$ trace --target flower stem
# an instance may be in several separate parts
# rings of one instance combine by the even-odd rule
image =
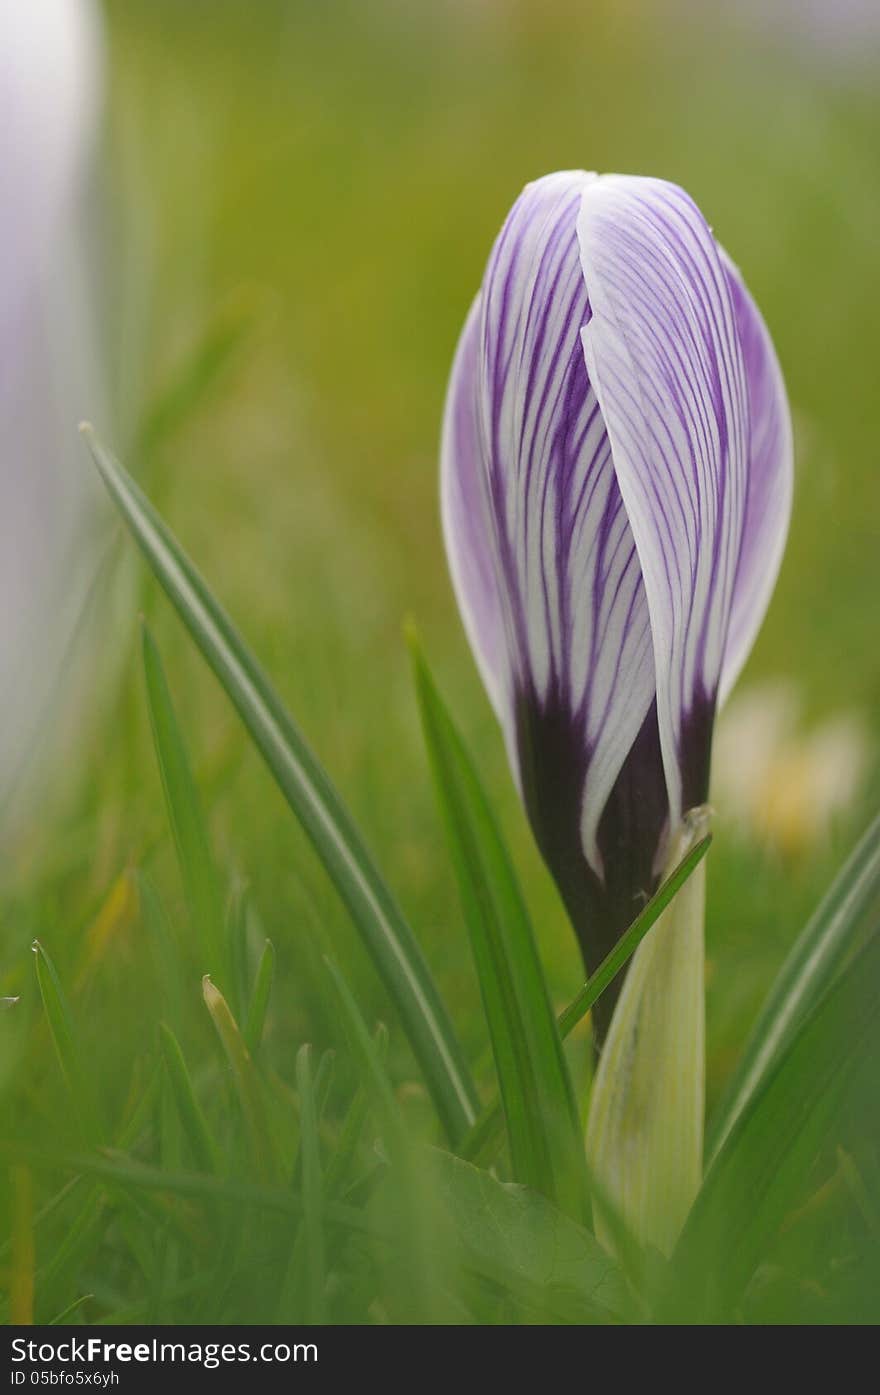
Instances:
[[[705,1045],[704,956],[705,863],[701,862],[636,951],[614,1013],[593,1086],[586,1136],[588,1160],[597,1180],[637,1237],[668,1255],[672,1249],[701,1182],[703,1148]],[[701,807],[686,815],[671,852],[670,865],[675,865],[708,830],[709,810]],[[607,1243],[609,1239],[597,1217],[597,1230]]]

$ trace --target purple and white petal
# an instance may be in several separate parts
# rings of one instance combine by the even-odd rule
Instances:
[[[478,404],[481,298],[478,294],[470,310],[456,350],[446,399],[441,446],[441,519],[452,581],[465,631],[495,713],[504,728],[508,725],[511,707],[509,673],[503,614],[496,578],[494,527],[489,511],[487,475],[481,438]]]
[[[594,186],[596,176],[568,171],[529,184],[513,208],[490,256],[482,293],[480,414],[499,588],[515,697],[568,727],[579,754],[581,848],[598,875],[602,870],[596,835],[602,811],[654,697],[654,680],[649,617],[639,561],[616,476],[602,414],[587,373],[579,335],[591,315],[578,250],[577,219],[584,190]],[[535,725],[520,721],[520,776],[528,802],[523,735]]]
[[[791,432],[781,375],[763,321],[697,208],[681,189],[661,181],[568,171],[527,186],[504,223],[456,354],[444,422],[442,496],[444,529],[456,593],[480,670],[505,732],[510,759],[537,841],[565,902],[591,973],[655,888],[681,815],[706,800],[714,714],[749,650],[774,584],[784,542],[791,497]],[[601,1040],[613,1009],[614,991],[602,998],[595,1026]]]
[[[734,589],[732,610],[721,678],[719,701],[725,701],[747,658],[764,617],[779,573],[790,521],[793,487],[793,444],[790,411],[780,365],[765,323],[738,270],[722,249],[722,257],[729,284],[745,365],[750,411],[748,478],[744,530]]]
[[[729,283],[711,232],[692,200],[677,186],[654,179],[607,176],[585,187],[578,223],[581,263],[593,314],[583,333],[584,354],[612,446],[615,470],[640,559],[650,615],[656,670],[658,720],[673,825],[684,809],[705,799],[713,717],[730,619],[745,512],[749,432],[746,373]]]

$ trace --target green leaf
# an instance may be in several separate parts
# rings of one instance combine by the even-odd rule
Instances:
[[[35,939],[33,945],[37,981],[56,1053],[83,1136],[88,1143],[96,1143],[103,1137],[103,1129],[90,1075],[85,1068],[67,1000],[53,962],[42,944]]]
[[[312,1062],[312,1048],[306,1044],[299,1049],[296,1062],[296,1076],[300,1107],[300,1146],[302,1199],[304,1214],[302,1233],[305,1255],[306,1292],[307,1296],[305,1320],[309,1323],[325,1322],[325,1254],[323,1220],[323,1176],[318,1133],[318,1110]]]
[[[866,914],[880,904],[880,817],[869,827],[791,950],[775,980],[747,1042],[738,1065],[717,1108],[707,1138],[707,1159],[716,1156],[738,1117],[804,1017],[826,991],[863,933]]]
[[[553,1206],[544,1196],[521,1185],[499,1183],[492,1175],[452,1155],[433,1150],[431,1171],[438,1197],[465,1270],[506,1293],[526,1309],[531,1320],[572,1323],[609,1323],[628,1313],[630,1306],[625,1284],[617,1266],[591,1233]]]
[[[197,1166],[200,1170],[211,1173],[219,1170],[219,1153],[203,1111],[196,1097],[182,1051],[174,1034],[166,1024],[160,1023],[159,1034],[162,1053],[172,1094],[181,1124]]]
[[[875,1061],[880,1039],[880,940],[877,936],[860,951],[816,1005],[794,1025],[773,1062],[750,1095],[710,1167],[671,1261],[677,1289],[668,1298],[660,1315],[671,1321],[687,1313],[687,1321],[718,1321],[729,1315],[776,1237],[785,1218],[801,1198],[821,1148],[833,1142],[855,1079]]]
[[[158,650],[147,625],[142,623],[142,651],[151,723],[168,814],[193,925],[204,957],[203,970],[219,976],[226,986],[229,975],[222,897],[200,799],[174,709]]]
[[[245,644],[155,510],[115,458],[98,443],[90,429],[84,428],[90,450],[109,492],[178,613],[242,719],[268,767],[308,836],[353,920],[399,1014],[449,1138],[460,1139],[475,1117],[475,1093],[448,1015],[416,939],[372,861],[351,818],[329,780]]]
[[[492,1043],[515,1179],[544,1193],[570,1214],[583,1217],[587,1194],[583,1143],[571,1083],[528,914],[507,850],[474,768],[432,680],[414,636],[410,636],[415,681],[426,741],[457,875]]]

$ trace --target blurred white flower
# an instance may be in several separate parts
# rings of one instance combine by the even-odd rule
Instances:
[[[875,56],[880,40],[880,9],[875,0],[836,0],[832,5],[826,0],[768,0],[742,0],[735,12],[740,22],[747,23],[766,39],[774,35],[812,48],[818,57],[862,59],[872,52]]]
[[[768,49],[775,48],[778,60],[805,59],[822,79],[857,80],[865,76],[875,79],[880,51],[880,7],[875,0],[751,0],[738,0],[734,5],[725,0],[646,0],[665,18],[671,18],[691,32],[699,25],[716,44],[737,37],[763,56]]]
[[[793,684],[783,681],[773,681],[751,687],[729,703],[718,722],[713,757],[712,797],[722,819],[735,822],[743,832],[790,855],[811,848],[826,837],[835,818],[850,808],[858,794],[872,757],[872,743],[866,723],[856,712],[838,713],[807,730],[803,729],[801,697]]]
[[[97,137],[102,67],[102,42],[97,10],[90,0],[6,0],[0,32],[0,188],[3,194],[0,270],[0,721],[0,821],[8,794],[36,742],[62,674],[63,660],[89,584],[90,561],[83,537],[93,489],[76,434],[78,418],[100,412],[96,317],[87,275],[89,188]]]

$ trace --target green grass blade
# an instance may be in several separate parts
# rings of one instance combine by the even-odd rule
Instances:
[[[196,1097],[184,1057],[176,1037],[167,1024],[159,1023],[160,1044],[173,1099],[194,1160],[199,1170],[210,1173],[219,1171],[219,1152],[202,1109]]]
[[[329,1048],[322,1053],[314,1074],[314,1089],[317,1118],[319,1125],[324,1117],[327,1107],[331,1092],[336,1061],[336,1053],[333,1048]]]
[[[357,1088],[343,1118],[334,1149],[328,1163],[326,1175],[326,1188],[328,1196],[340,1195],[350,1181],[362,1135],[369,1113],[369,1092],[361,1082]],[[387,1029],[381,1023],[374,1035],[374,1044],[381,1065],[387,1049]]]
[[[325,960],[341,1013],[343,1027],[358,1069],[358,1075],[370,1097],[384,1135],[389,1155],[393,1162],[400,1162],[405,1169],[409,1164],[411,1150],[405,1124],[392,1088],[385,1071],[379,1048],[371,1037],[351,991],[340,972],[331,961]]]
[[[748,1282],[768,1252],[787,1214],[798,1204],[820,1151],[833,1142],[853,1081],[865,1067],[872,1067],[880,1040],[880,938],[874,936],[834,982],[822,1000],[794,1026],[779,1054],[753,1091],[709,1169],[671,1262],[676,1289],[671,1299],[690,1322],[722,1320],[734,1310]]]
[[[83,1304],[94,1297],[90,1292],[79,1296],[72,1301],[60,1312],[54,1317],[47,1322],[46,1326],[59,1326],[67,1324],[68,1320],[77,1309]]]
[[[258,965],[253,990],[248,1007],[243,1034],[246,1046],[252,1054],[256,1052],[261,1042],[270,998],[275,968],[275,951],[271,941],[266,939]]]
[[[237,879],[233,882],[227,903],[225,921],[225,937],[229,968],[229,998],[237,1018],[245,1018],[250,995],[249,938],[249,913],[250,891],[246,883]]]
[[[239,714],[289,804],[303,826],[353,920],[397,1010],[446,1131],[452,1140],[460,1138],[475,1118],[475,1095],[464,1058],[447,1012],[416,939],[378,871],[333,786],[244,643],[158,514],[115,458],[85,429],[90,450],[109,492],[172,603]]]
[[[457,875],[493,1048],[515,1179],[545,1194],[569,1214],[582,1218],[587,1194],[583,1144],[572,1087],[530,920],[506,847],[473,766],[433,682],[423,657],[412,637],[414,676],[425,736]]]
[[[223,995],[206,974],[202,984],[205,1003],[230,1066],[249,1136],[253,1160],[261,1180],[268,1180],[275,1172],[275,1153],[260,1078],[234,1017]]]
[[[113,1150],[92,1153],[48,1152],[44,1149],[0,1142],[0,1159],[26,1161],[34,1167],[82,1174],[135,1191],[166,1193],[205,1202],[227,1201],[242,1206],[253,1206],[295,1217],[302,1216],[302,1201],[290,1189],[187,1171],[171,1171],[144,1163]],[[357,1233],[372,1233],[370,1221],[353,1208],[334,1201],[326,1206],[327,1218],[335,1224]]]
[[[180,1023],[184,1018],[187,993],[181,959],[168,916],[158,890],[152,880],[142,869],[136,875],[139,910],[154,960],[158,980],[173,1021]]]
[[[142,626],[142,652],[151,724],[168,815],[194,929],[204,958],[202,969],[220,977],[225,987],[228,979],[228,958],[221,891],[198,792],[157,647],[145,622]]]
[[[318,1106],[315,1075],[312,1069],[312,1048],[306,1044],[299,1049],[296,1062],[296,1077],[300,1108],[300,1135],[301,1187],[304,1216],[302,1232],[306,1264],[306,1322],[311,1323],[325,1322],[325,1286],[326,1282],[323,1207],[323,1176],[318,1133]]]
[[[329,960],[325,960],[338,1005],[341,1021],[362,1087],[368,1096],[380,1128],[389,1164],[389,1185],[383,1200],[390,1209],[387,1219],[393,1238],[394,1262],[393,1282],[400,1288],[402,1299],[412,1321],[423,1321],[432,1310],[432,1294],[438,1279],[438,1272],[431,1262],[433,1227],[429,1189],[423,1168],[417,1167],[415,1152],[401,1111],[383,1064],[380,1038],[378,1042],[371,1037],[354,997],[341,973]]]
[[[712,841],[711,833],[692,849],[654,895],[573,1000],[558,1017],[557,1023],[561,1038],[565,1039],[590,1010],[601,994],[629,960],[647,933],[708,851]],[[458,1151],[461,1157],[470,1161],[488,1163],[497,1151],[503,1131],[504,1118],[500,1102],[496,1100],[488,1105],[467,1136]]]
[[[104,1135],[91,1079],[83,1062],[68,1003],[55,967],[45,948],[37,940],[33,944],[37,981],[55,1050],[84,1139],[90,1143],[97,1143]]]
[[[791,950],[777,976],[747,1042],[740,1061],[717,1109],[708,1134],[706,1157],[711,1160],[723,1144],[737,1118],[805,1014],[820,999],[863,934],[865,914],[880,904],[880,817],[869,827]]]
[[[713,837],[709,834],[693,847],[646,905],[572,1001],[559,1016],[558,1024],[561,1035],[566,1038],[574,1028],[586,1015],[631,957],[645,936],[690,876],[709,849]]]

